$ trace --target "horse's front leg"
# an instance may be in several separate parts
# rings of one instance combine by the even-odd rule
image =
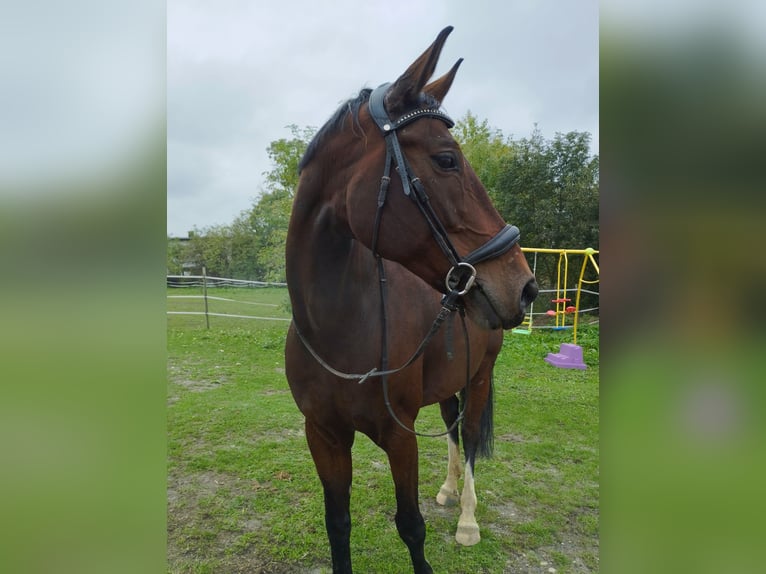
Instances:
[[[351,448],[353,441],[353,429],[349,436],[339,437],[329,435],[307,420],[305,425],[307,441],[319,476],[323,487],[325,507],[325,524],[331,550],[333,574],[352,574],[350,551],[350,533],[351,529],[350,510],[350,491],[352,479]]]
[[[395,521],[400,536],[408,548],[415,574],[432,574],[433,570],[425,558],[424,552],[425,532],[425,523],[419,508],[418,493],[418,457],[417,442],[414,435],[398,429],[392,432],[391,438],[384,447],[389,459],[390,466],[395,485],[397,506]],[[405,424],[412,425],[414,421],[405,419]]]

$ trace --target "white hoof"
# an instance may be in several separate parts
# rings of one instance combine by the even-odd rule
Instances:
[[[436,500],[438,504],[449,507],[454,506],[459,503],[459,494],[456,490],[452,491],[445,488],[441,487],[439,492],[436,497]]]
[[[455,538],[458,543],[465,546],[471,546],[477,544],[480,540],[479,526],[475,523],[459,522]]]

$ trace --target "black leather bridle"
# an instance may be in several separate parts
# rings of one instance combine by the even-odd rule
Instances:
[[[445,228],[431,205],[423,183],[411,170],[402,152],[397,135],[397,130],[422,117],[429,117],[441,120],[451,129],[454,125],[454,121],[438,107],[417,108],[404,114],[395,121],[391,120],[385,108],[385,96],[391,84],[383,84],[372,92],[369,99],[369,109],[371,116],[382,133],[386,143],[386,157],[373,233],[372,250],[377,255],[377,242],[380,222],[390,180],[390,169],[394,163],[401,180],[404,194],[413,200],[424,217],[436,242],[450,263],[451,267],[445,279],[447,303],[453,305],[473,287],[476,276],[475,265],[480,262],[497,257],[507,252],[520,239],[520,230],[515,226],[507,225],[483,245],[462,258],[452,243]]]

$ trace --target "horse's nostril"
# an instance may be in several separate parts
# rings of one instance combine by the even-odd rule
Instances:
[[[526,284],[522,291],[521,298],[521,304],[524,308],[535,300],[538,294],[538,286],[535,279],[531,278]]]

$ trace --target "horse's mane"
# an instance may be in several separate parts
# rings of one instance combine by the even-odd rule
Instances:
[[[327,138],[343,128],[344,123],[347,116],[351,115],[352,124],[358,121],[359,112],[363,104],[368,101],[373,90],[369,88],[363,88],[356,97],[348,100],[342,104],[338,108],[324,125],[319,130],[314,136],[308,145],[306,150],[299,164],[298,169],[299,174],[313,158],[317,151]],[[424,107],[437,107],[441,104],[429,94],[421,93],[419,100],[419,106]]]
[[[329,136],[342,128],[347,115],[351,113],[352,122],[358,121],[359,110],[364,103],[368,101],[372,90],[368,88],[363,88],[355,98],[351,98],[340,106],[329,119],[314,136],[308,146],[299,164],[298,168],[299,174],[307,164],[311,161],[317,150]]]

